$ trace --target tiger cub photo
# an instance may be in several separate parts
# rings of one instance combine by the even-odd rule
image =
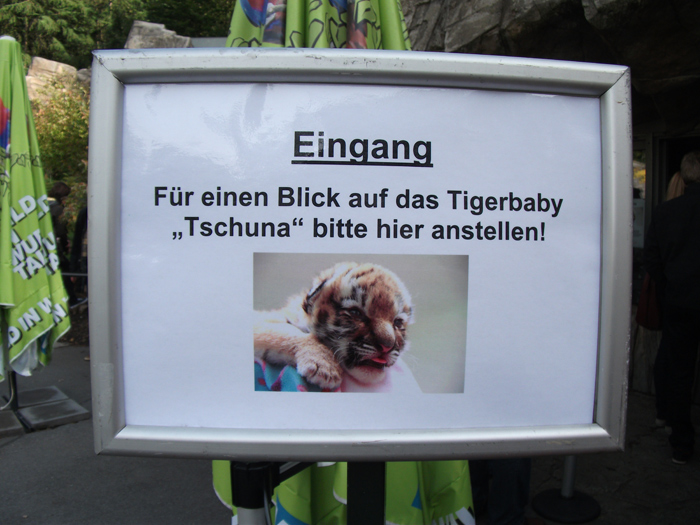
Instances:
[[[410,295],[402,281],[391,271],[377,264],[344,262],[323,271],[315,278],[309,290],[289,298],[285,307],[274,311],[255,312],[254,335],[254,350],[256,358],[274,364],[291,365],[309,382],[325,389],[338,388],[345,373],[360,383],[371,385],[382,381],[388,369],[395,363],[407,344],[406,335],[407,326],[413,322],[413,307]]]

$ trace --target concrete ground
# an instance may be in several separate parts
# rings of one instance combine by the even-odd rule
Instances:
[[[677,465],[671,462],[671,451],[666,430],[653,428],[655,417],[654,397],[632,392],[629,397],[626,448],[624,452],[589,454],[576,456],[575,489],[591,496],[600,504],[602,512],[599,518],[592,522],[596,525],[690,525],[700,523],[700,457],[696,456],[687,465]],[[562,458],[538,458],[534,460],[531,484],[531,496],[537,495],[543,490],[562,487],[561,479],[563,464]],[[700,422],[700,411],[697,406],[693,416],[697,427]]]
[[[211,463],[207,460],[100,456],[94,455],[91,419],[12,437],[0,438],[0,525],[16,525],[183,524],[230,524],[230,513],[217,499],[211,485]],[[654,403],[652,397],[632,393],[629,402],[626,452],[577,455],[575,489],[591,496],[601,505],[602,513],[593,523],[597,525],[688,525],[700,523],[700,456],[683,467],[672,463],[664,429],[653,429]],[[20,401],[22,391],[54,385],[85,408],[91,409],[89,351],[87,347],[69,346],[55,349],[53,363],[30,378],[18,378]],[[535,496],[548,489],[560,489],[563,463],[562,457],[540,457],[534,459],[530,496]],[[2,383],[0,393],[5,394],[8,383]]]
[[[231,512],[218,501],[212,487],[211,462],[203,459],[170,459],[96,455],[94,451],[92,421],[87,420],[0,440],[0,525],[19,525],[84,525],[231,524]],[[22,391],[54,385],[82,406],[91,410],[90,375],[89,351],[87,347],[62,347],[55,349],[52,363],[29,378],[18,377],[18,388],[21,402]],[[0,386],[0,392],[7,394],[6,382]]]

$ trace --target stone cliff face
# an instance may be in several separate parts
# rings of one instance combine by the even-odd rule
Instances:
[[[700,126],[700,3],[696,0],[402,0],[413,49],[421,50],[545,58],[628,65],[631,69],[633,82],[633,115],[635,126],[654,124],[672,133],[688,132]]]

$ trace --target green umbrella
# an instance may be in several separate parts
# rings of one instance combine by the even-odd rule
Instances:
[[[226,47],[288,47],[410,50],[410,44],[399,0],[238,0],[234,9]]]
[[[0,342],[2,349],[0,356],[0,380],[4,380],[6,370],[29,376],[39,363],[48,364],[54,342],[70,328],[69,309],[60,271],[56,245],[41,164],[35,127],[28,97],[20,45],[12,37],[1,37],[0,42],[0,158],[3,162],[0,172],[0,326]]]
[[[273,47],[383,49],[407,51],[411,48],[399,0],[236,0],[226,47]],[[391,490],[387,490],[386,519],[396,524],[441,523],[473,523],[473,508],[467,461],[446,462],[408,462],[387,464],[387,483]],[[339,463],[330,468],[313,468],[283,482],[276,491],[276,521],[306,525],[346,523],[343,493],[346,486],[346,464]],[[231,505],[231,479],[228,461],[213,461],[214,487],[221,500]]]

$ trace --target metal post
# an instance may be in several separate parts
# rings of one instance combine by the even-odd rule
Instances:
[[[9,331],[9,326],[5,317],[6,316],[0,314],[0,334],[2,335],[3,347],[0,349],[3,353],[2,360],[6,365],[5,370],[0,370],[0,373],[7,372],[8,376],[9,397],[9,403],[12,411],[16,416],[18,413],[19,405],[18,396],[16,374],[9,366],[9,348],[10,344]]]
[[[9,372],[9,376],[10,396],[11,396],[10,405],[11,411],[17,414],[19,407],[16,373],[13,370]]]
[[[544,518],[560,523],[572,524],[585,523],[595,520],[601,514],[601,507],[595,499],[588,495],[574,490],[574,483],[576,464],[576,456],[570,455],[564,458],[561,490],[553,489],[547,490],[534,497],[532,501],[532,508]]]
[[[576,466],[576,458],[572,455],[564,456],[564,461],[562,485],[561,496],[566,499],[573,498],[575,490],[574,489]]]
[[[241,508],[237,508],[237,519],[239,525],[268,525],[269,521],[266,516],[264,508],[250,509],[239,507]]]

